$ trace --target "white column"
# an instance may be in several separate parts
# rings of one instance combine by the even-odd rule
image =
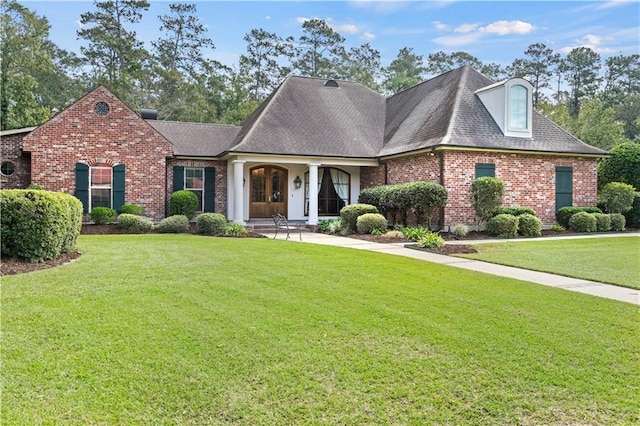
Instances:
[[[234,178],[233,186],[234,188],[234,198],[233,221],[236,223],[244,225],[244,193],[243,188],[244,180],[244,167],[245,161],[239,160],[233,160]]]
[[[320,165],[320,163],[309,163],[309,208],[308,225],[317,225],[318,221],[318,168]]]

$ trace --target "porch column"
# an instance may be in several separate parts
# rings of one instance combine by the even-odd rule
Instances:
[[[317,225],[318,221],[318,168],[320,165],[320,163],[309,163],[309,210],[308,225]]]
[[[241,160],[233,160],[232,162],[234,166],[234,179],[233,183],[234,191],[234,199],[233,222],[244,225],[244,207],[243,203],[244,199],[243,185],[244,171],[244,167],[245,161]]]

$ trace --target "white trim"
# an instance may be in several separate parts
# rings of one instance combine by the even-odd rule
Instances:
[[[311,164],[324,165],[349,166],[379,166],[379,159],[353,158],[329,157],[295,156],[289,156],[273,154],[249,154],[234,154],[228,158],[234,161],[239,160],[252,163],[301,164],[307,165]]]

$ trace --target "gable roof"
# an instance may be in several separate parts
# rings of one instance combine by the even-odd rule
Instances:
[[[218,124],[198,123],[191,123],[167,121],[146,120],[152,127],[172,143],[175,156],[215,157],[219,156],[230,148],[233,141],[241,128],[238,126]]]
[[[229,152],[319,156],[375,158],[382,145],[384,116],[385,110],[384,97],[359,83],[319,78],[290,76],[246,119]]]

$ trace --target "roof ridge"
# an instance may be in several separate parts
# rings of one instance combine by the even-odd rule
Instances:
[[[457,117],[458,112],[461,101],[463,88],[466,84],[468,74],[470,67],[464,66],[462,70],[462,75],[456,88],[456,95],[453,106],[451,114],[449,118],[449,122],[445,136],[442,138],[441,143],[444,144],[448,144],[451,138],[453,132],[453,128],[455,124]]]

